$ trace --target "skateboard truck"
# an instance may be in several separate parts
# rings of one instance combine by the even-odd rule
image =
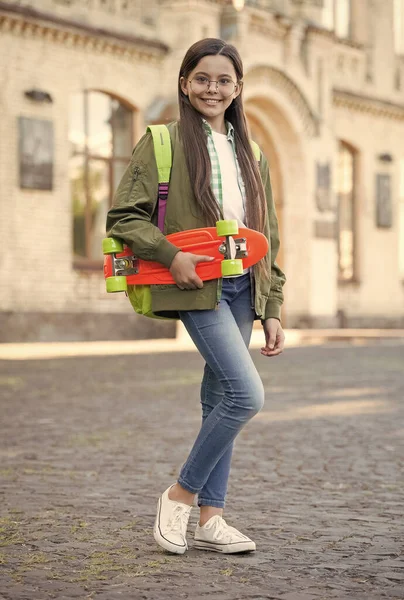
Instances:
[[[225,256],[226,258],[233,259],[245,258],[248,254],[247,247],[247,242],[246,238],[235,239],[232,237],[227,237],[225,242],[222,243],[219,248],[219,252]]]
[[[121,257],[117,258],[113,253],[112,258],[112,271],[115,276],[121,276],[134,275],[139,272],[138,264],[138,260],[134,255],[125,257],[123,258]]]

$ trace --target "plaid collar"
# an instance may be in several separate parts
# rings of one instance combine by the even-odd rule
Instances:
[[[219,158],[216,149],[212,133],[212,129],[210,125],[206,120],[202,118],[203,127],[207,135],[207,146],[212,168],[211,175],[211,187],[213,192],[222,212],[223,209],[223,196],[221,172]],[[230,142],[236,166],[238,183],[242,197],[244,208],[245,206],[245,186],[241,174],[236,152],[235,135],[234,127],[229,121],[225,121],[227,132],[227,140]]]
[[[225,121],[225,124],[227,132],[227,139],[232,142],[234,143],[235,139],[234,133],[234,129],[233,125],[229,121]],[[202,119],[203,125],[206,133],[210,136],[212,136],[213,131],[209,123],[204,119]]]

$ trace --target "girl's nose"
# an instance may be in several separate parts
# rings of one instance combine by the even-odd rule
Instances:
[[[218,83],[214,81],[209,81],[208,86],[208,92],[211,92],[216,93],[218,89]],[[213,90],[212,88],[213,85]]]

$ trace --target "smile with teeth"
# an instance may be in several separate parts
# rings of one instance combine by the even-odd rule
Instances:
[[[206,103],[206,104],[211,105],[215,105],[221,101],[222,100],[216,99],[202,99],[204,98],[200,99]]]

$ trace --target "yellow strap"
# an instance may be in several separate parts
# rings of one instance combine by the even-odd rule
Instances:
[[[250,139],[250,144],[251,144],[254,155],[257,161],[260,162],[261,158],[261,152],[259,147],[257,143],[254,141]]]
[[[170,174],[172,163],[172,156],[170,135],[167,126],[162,124],[152,125],[147,127],[147,131],[152,133],[154,149],[158,172],[158,183],[168,183],[170,179]]]
[[[167,126],[163,124],[149,125],[146,130],[152,133],[154,149],[158,172],[158,179],[159,183],[168,183],[170,179],[170,175],[172,163],[172,156],[170,135]],[[261,158],[261,151],[256,141],[250,140],[250,142],[255,158],[259,162]]]

